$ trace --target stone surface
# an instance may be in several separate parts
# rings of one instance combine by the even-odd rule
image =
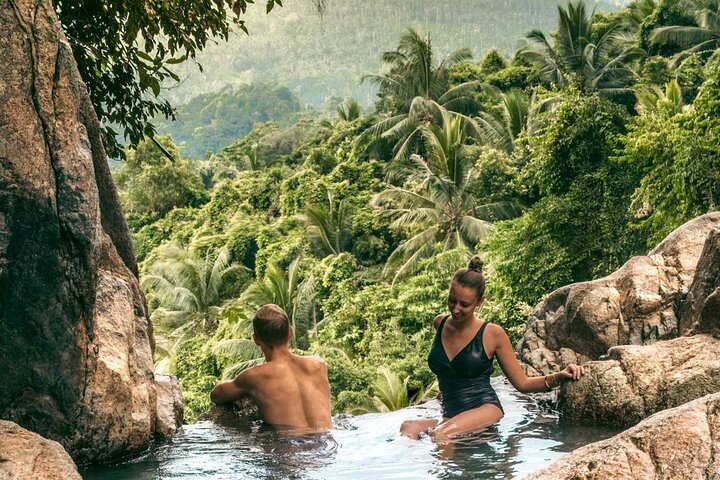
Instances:
[[[690,335],[700,333],[706,333],[720,336],[720,228],[711,231],[707,238],[701,255],[697,265],[695,275],[680,316],[680,335]]]
[[[23,428],[12,422],[0,420],[0,480],[82,480],[74,463],[68,454],[59,443],[44,438]]]
[[[631,426],[657,411],[678,406],[708,394],[720,392],[720,339],[704,334],[658,342],[647,346],[614,346],[608,353],[608,360],[587,363],[586,375],[576,382],[566,382],[560,393],[560,408],[567,419],[587,423],[621,426]]]
[[[156,374],[155,379],[157,402],[157,418],[156,431],[158,435],[164,438],[171,438],[183,424],[183,408],[180,388],[178,378],[174,376]]]
[[[712,212],[690,221],[677,229],[646,256],[633,257],[614,273],[601,279],[569,285],[552,292],[529,316],[525,335],[518,345],[518,352],[528,374],[535,375],[556,371],[571,362],[578,363],[597,359],[613,346],[633,344],[638,345],[649,344],[659,340],[673,338],[678,335],[678,317],[676,312],[690,287],[708,234],[715,228],[720,228],[720,212]]]
[[[137,268],[128,229],[114,188],[99,134],[99,124],[50,0],[0,2],[0,51],[4,52],[0,68],[0,288],[0,415],[48,438],[59,441],[78,462],[105,460],[147,448],[156,433],[156,405],[152,355],[153,339],[143,295],[136,277]]]
[[[536,480],[546,479],[559,480],[654,479],[661,480],[720,479],[720,393],[716,393],[677,407],[659,412],[632,428],[613,437],[578,449],[550,465],[525,478]]]

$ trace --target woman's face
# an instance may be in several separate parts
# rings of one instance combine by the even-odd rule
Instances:
[[[454,320],[460,322],[468,320],[472,318],[475,310],[482,303],[483,298],[478,299],[474,288],[468,287],[452,282],[450,285],[447,302],[448,308]]]

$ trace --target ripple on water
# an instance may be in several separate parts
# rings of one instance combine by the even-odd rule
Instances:
[[[351,417],[342,416],[335,419],[336,428],[327,434],[304,437],[288,437],[254,423],[249,423],[242,428],[226,428],[207,421],[186,426],[172,441],[155,448],[148,454],[120,464],[88,468],[81,472],[85,480],[149,480],[172,479],[192,480],[269,479],[431,479],[442,478],[509,479],[538,469],[554,461],[565,453],[588,443],[608,437],[617,432],[612,430],[564,425],[555,413],[539,406],[535,399],[518,393],[502,378],[493,378],[492,382],[505,409],[505,417],[495,426],[482,433],[458,439],[448,446],[437,446],[427,436],[416,442],[398,435],[400,424],[409,418],[433,418],[439,416],[440,408],[437,401],[395,412]]]

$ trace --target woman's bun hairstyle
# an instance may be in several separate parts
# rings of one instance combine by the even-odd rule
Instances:
[[[482,268],[484,264],[482,260],[479,255],[474,255],[469,261],[467,267],[470,271],[471,270],[479,272],[482,272]]]
[[[467,267],[461,268],[455,273],[451,281],[463,286],[475,289],[477,298],[479,299],[483,297],[485,291],[486,283],[483,273],[482,274],[483,261],[478,255],[474,255],[469,261]]]

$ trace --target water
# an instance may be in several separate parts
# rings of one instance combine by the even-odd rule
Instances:
[[[203,421],[186,427],[171,442],[157,447],[144,456],[121,464],[89,468],[81,472],[85,480],[145,480],[168,479],[198,480],[263,479],[449,479],[462,478],[485,479],[510,479],[529,473],[551,463],[567,452],[586,444],[609,437],[618,431],[599,428],[577,427],[560,422],[556,413],[539,406],[536,399],[516,392],[504,378],[494,378],[492,382],[505,409],[505,416],[498,425],[481,434],[458,440],[446,447],[438,446],[427,438],[416,441],[399,436],[400,423],[409,418],[436,418],[441,410],[437,401],[395,412],[335,418],[336,427],[331,433],[308,438],[287,438],[256,423],[230,428]]]

